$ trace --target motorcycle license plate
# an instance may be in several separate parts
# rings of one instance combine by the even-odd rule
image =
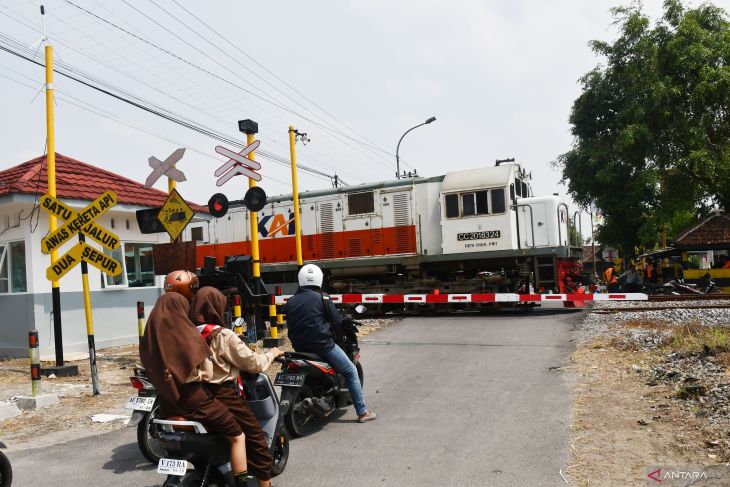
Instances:
[[[161,474],[181,476],[184,476],[187,470],[188,464],[187,460],[170,459],[162,458],[159,460],[157,472]]]
[[[147,397],[133,396],[129,398],[129,399],[125,407],[127,409],[139,410],[148,412],[152,410],[155,401],[155,397]]]
[[[279,372],[275,378],[274,385],[282,386],[286,386],[301,387],[304,383],[305,376],[302,374],[289,374]]]

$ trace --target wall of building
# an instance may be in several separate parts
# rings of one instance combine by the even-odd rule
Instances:
[[[27,292],[0,293],[0,356],[27,356],[28,330],[38,329],[42,357],[55,356],[51,296],[51,282],[46,279],[46,270],[50,263],[50,255],[41,252],[41,241],[47,235],[48,215],[44,212],[33,211],[32,197],[22,196],[13,198],[5,198],[0,205],[0,243],[21,240],[25,241]],[[136,303],[143,300],[147,316],[162,291],[162,276],[155,276],[155,287],[108,286],[99,270],[89,264],[89,279],[95,336],[97,348],[134,343],[138,341],[137,332]],[[88,351],[80,264],[60,280],[64,352],[83,352]],[[98,219],[97,223],[117,234],[122,242],[147,243],[169,243],[168,234],[140,234],[134,211],[139,208],[118,206]],[[79,240],[75,238],[59,249],[59,256],[69,250]],[[80,202],[66,202],[77,209],[89,203]],[[207,222],[196,224],[203,227],[207,239]],[[101,249],[95,242],[87,239],[89,245]],[[190,239],[190,230],[186,229],[184,238]]]

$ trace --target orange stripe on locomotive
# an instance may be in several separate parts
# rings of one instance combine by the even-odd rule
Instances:
[[[416,253],[416,226],[403,226],[307,235],[302,235],[303,259],[308,260],[321,260],[360,257],[412,254]],[[259,238],[261,263],[283,263],[296,261],[295,246],[295,239],[293,235],[285,236],[277,234],[269,238]],[[223,265],[226,256],[239,255],[250,255],[251,245],[249,240],[236,242],[198,245],[196,255],[196,266],[201,269],[205,256],[215,256],[217,265]]]

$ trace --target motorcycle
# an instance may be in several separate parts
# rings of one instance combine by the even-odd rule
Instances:
[[[0,487],[10,487],[12,483],[12,469],[9,460],[1,450],[0,453]],[[6,448],[6,445],[0,441],[0,449]]]
[[[284,354],[284,364],[275,379],[275,385],[282,386],[282,400],[290,402],[290,407],[284,418],[288,431],[295,437],[305,436],[311,432],[316,419],[326,418],[336,409],[343,408],[353,402],[344,376],[336,372],[333,366],[316,353],[288,352]],[[356,334],[359,323],[346,315],[343,320],[343,332],[340,337],[335,333],[336,341],[356,367],[360,383],[364,386],[364,375],[362,366],[359,361],[360,355]]]
[[[712,279],[711,273],[707,272],[701,279],[698,284],[698,287],[702,293],[709,294],[718,293],[722,293],[722,291]]]
[[[141,366],[136,366],[130,380],[133,387],[138,391],[137,395],[129,398],[126,408],[134,410],[127,427],[137,427],[137,441],[141,452],[145,458],[156,466],[165,453],[164,448],[160,445],[158,433],[153,421],[159,417],[160,402],[157,396],[157,390],[148,380],[145,376],[145,369]]]
[[[170,419],[154,419],[153,423],[158,430],[160,444],[166,451],[165,457],[160,459],[158,465],[158,473],[168,474],[162,487],[190,487],[195,486],[236,487],[230,462],[230,445],[223,436],[208,433],[201,423],[178,417]],[[289,438],[282,419],[288,408],[288,403],[278,399],[272,383],[266,374],[251,375],[242,373],[241,377],[246,400],[268,438],[270,450],[274,461],[272,471],[272,477],[278,475],[284,471],[289,455]],[[250,478],[248,483],[251,487],[257,485],[256,478]],[[188,462],[193,465],[194,470],[188,470]]]

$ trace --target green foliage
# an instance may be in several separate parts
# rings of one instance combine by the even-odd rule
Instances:
[[[686,10],[679,0],[665,0],[664,16],[653,25],[637,3],[613,10],[620,36],[612,43],[593,41],[590,47],[606,61],[581,77],[582,93],[573,104],[570,120],[574,142],[571,150],[559,156],[557,162],[574,200],[585,207],[594,202],[605,218],[597,233],[598,241],[619,246],[625,250],[641,246],[656,247],[658,230],[665,225],[676,232],[684,224],[714,208],[730,209],[730,39],[730,24],[723,10],[708,4]]]

